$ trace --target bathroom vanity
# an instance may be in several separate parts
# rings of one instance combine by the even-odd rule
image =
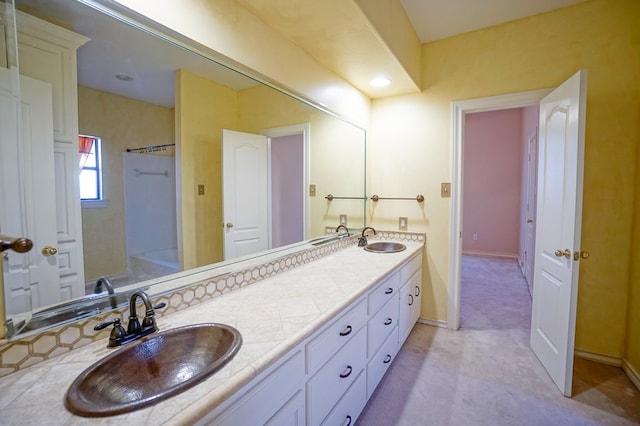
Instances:
[[[104,423],[133,422],[143,424],[206,424],[227,425],[250,424],[353,424],[392,362],[420,313],[423,251],[424,238],[417,240],[404,240],[407,249],[397,253],[369,253],[354,244],[330,254],[188,308],[158,318],[158,326],[163,330],[197,323],[214,322],[232,325],[242,333],[243,344],[236,356],[224,368],[196,386],[158,404],[126,414],[89,420],[73,415],[64,408],[63,401],[66,390],[77,375],[91,364],[112,352],[106,348],[107,339],[56,357],[0,379],[0,404],[5,419],[28,419],[31,423],[66,424],[79,422]]]

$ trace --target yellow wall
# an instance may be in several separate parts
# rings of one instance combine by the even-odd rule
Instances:
[[[264,76],[265,80],[281,82],[292,91],[325,106],[329,109],[365,126],[369,123],[370,100],[359,91],[332,72],[323,67],[306,52],[249,12],[233,0],[204,1],[200,0],[182,0],[178,3],[167,0],[115,0],[119,3],[213,50],[216,55],[225,61],[256,74]]]
[[[187,71],[181,70],[176,73],[176,115],[177,175],[180,182],[178,188],[178,220],[180,224],[178,232],[178,252],[183,253],[182,266],[186,269],[221,261],[223,256],[222,223],[222,129],[237,130],[237,113],[238,109],[237,92],[232,89],[212,82]],[[197,188],[199,184],[205,185],[205,195],[198,195]]]
[[[629,288],[627,312],[627,323],[625,349],[624,358],[635,371],[636,377],[640,378],[640,194],[636,194],[635,201],[635,205],[634,226],[632,236],[631,265],[631,273],[629,283]],[[640,188],[640,149],[637,149],[637,154],[635,188]],[[636,127],[640,127],[640,122],[636,122]],[[639,139],[636,145],[640,146]]]
[[[102,138],[104,196],[108,202],[105,208],[83,208],[82,213],[85,277],[87,281],[103,275],[111,276],[127,273],[124,207],[122,154],[128,148],[174,143],[174,109],[159,106],[81,86],[78,87],[78,113],[80,133]]]
[[[310,221],[309,238],[325,235],[325,227],[338,227],[340,214],[347,214],[347,225],[356,228],[364,227],[364,210],[362,201],[338,200],[329,203],[324,197],[330,193],[339,196],[362,196],[364,189],[364,154],[365,134],[363,130],[311,107],[265,86],[258,86],[239,92],[239,128],[244,132],[258,133],[264,129],[299,124],[310,123],[310,184],[316,185],[316,196],[309,199],[309,209]]]
[[[630,263],[631,232],[635,187],[624,183],[636,181],[636,151],[640,135],[638,113],[640,102],[640,25],[640,2],[633,0],[593,0],[575,6],[423,45],[423,94],[377,100],[373,102],[371,142],[372,162],[372,190],[391,194],[424,192],[426,200],[424,209],[398,204],[380,205],[373,213],[373,225],[388,228],[400,215],[409,216],[410,230],[427,232],[428,240],[423,316],[440,320],[446,320],[450,200],[440,198],[439,184],[451,180],[451,102],[461,100],[557,86],[579,69],[586,68],[589,74],[588,83],[582,248],[591,251],[591,259],[581,262],[575,348],[619,358],[623,355]]]

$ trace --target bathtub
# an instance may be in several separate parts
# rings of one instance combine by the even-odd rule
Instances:
[[[162,249],[156,250],[129,256],[129,262],[131,273],[137,278],[141,280],[154,278],[160,276],[175,273],[179,271],[178,253],[176,248]]]

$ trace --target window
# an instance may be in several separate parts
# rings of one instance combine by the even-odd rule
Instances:
[[[82,201],[99,201],[103,200],[102,182],[101,142],[100,138],[92,136],[83,136],[79,136],[80,172],[80,196]]]

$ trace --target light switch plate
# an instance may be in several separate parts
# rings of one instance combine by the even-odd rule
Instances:
[[[408,227],[408,218],[406,217],[399,217],[399,230],[402,231],[407,231]]]
[[[205,193],[205,186],[203,184],[199,184],[198,187],[198,195],[204,195]]]
[[[441,197],[450,197],[451,195],[451,183],[447,182],[443,182],[442,184],[441,182]]]
[[[340,217],[340,224],[346,226],[347,224],[347,215],[345,214],[341,214]]]
[[[314,197],[316,196],[316,186],[315,184],[311,184],[309,187],[309,196]]]

